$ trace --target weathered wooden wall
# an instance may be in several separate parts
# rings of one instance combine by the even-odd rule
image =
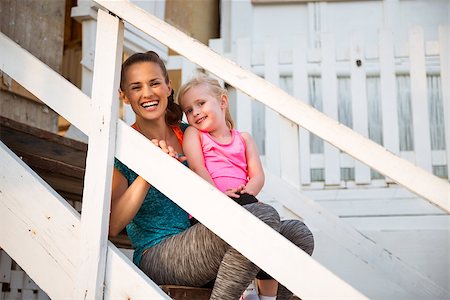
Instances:
[[[43,0],[38,1],[18,0],[2,0],[0,3],[0,31],[8,36],[57,72],[61,72],[63,52],[64,38],[65,1]],[[57,127],[58,115],[38,101],[30,100],[32,97],[25,95],[22,89],[12,82],[10,78],[5,74],[1,74],[0,79],[1,84],[0,93],[0,115],[24,123],[56,133]]]

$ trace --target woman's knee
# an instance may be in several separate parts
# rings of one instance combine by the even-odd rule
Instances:
[[[245,208],[251,213],[261,220],[262,221],[274,229],[278,231],[279,231],[280,225],[280,217],[277,211],[271,206],[270,205],[259,202],[258,203],[254,203],[242,206]]]
[[[304,251],[310,255],[312,255],[314,248],[314,238],[312,233],[308,227],[300,220],[285,220],[281,222],[280,229],[280,233],[285,237]]]

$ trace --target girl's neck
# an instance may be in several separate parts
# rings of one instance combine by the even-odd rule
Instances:
[[[171,135],[173,132],[171,128],[166,123],[163,117],[162,119],[157,121],[153,120],[137,119],[136,122],[136,126],[139,131],[145,136],[149,139],[168,140]]]
[[[225,125],[225,126],[209,132],[208,133],[217,140],[224,141],[228,140],[232,136],[231,131],[228,127],[228,126]]]

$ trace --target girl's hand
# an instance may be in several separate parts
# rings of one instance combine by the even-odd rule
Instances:
[[[236,188],[230,188],[225,191],[225,194],[230,197],[235,198],[239,198],[242,193],[243,190],[245,186],[243,185],[241,185]]]

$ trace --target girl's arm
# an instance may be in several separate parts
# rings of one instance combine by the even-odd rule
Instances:
[[[109,236],[117,236],[134,217],[141,206],[150,187],[149,183],[145,181],[142,177],[138,176],[134,182],[129,187],[127,180],[120,171],[114,168],[113,172],[111,202],[111,208],[109,228]]]
[[[265,177],[257,147],[253,139],[249,133],[243,132],[241,134],[246,144],[246,155],[248,168],[248,172],[249,180],[245,187],[242,191],[242,193],[247,193],[256,196],[261,190],[264,184]]]
[[[188,164],[190,169],[207,181],[214,186],[215,186],[214,182],[205,166],[203,153],[201,145],[200,137],[197,129],[190,125],[184,132],[183,142],[183,146],[182,144],[184,155],[186,156]]]

